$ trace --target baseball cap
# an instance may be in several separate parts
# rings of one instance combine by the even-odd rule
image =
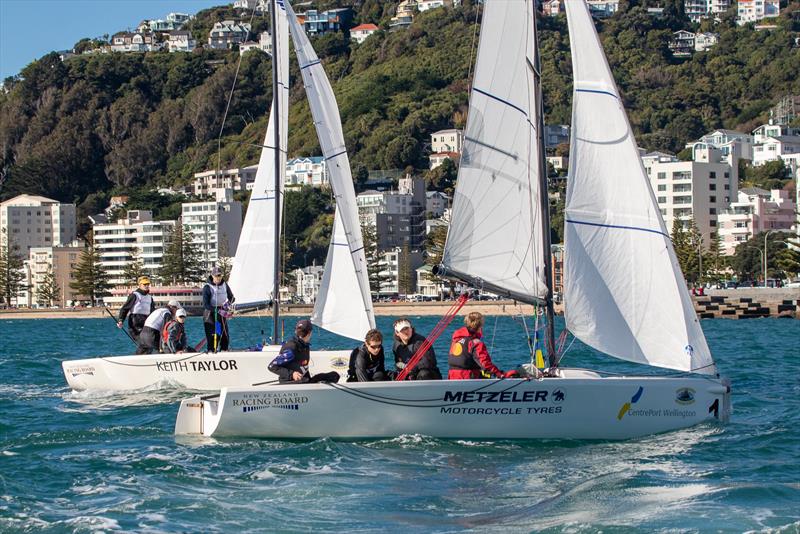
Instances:
[[[301,329],[304,331],[310,331],[313,329],[312,324],[308,319],[300,319],[296,324],[295,329]]]
[[[174,299],[168,302],[168,306],[177,308],[181,308],[181,306],[180,302]]]
[[[138,284],[150,284],[151,282],[148,276],[140,276],[138,279]]]
[[[179,309],[178,309],[176,313],[176,317],[186,317],[187,315],[187,313],[185,309],[181,308]]]
[[[220,276],[222,275],[222,271],[220,267],[214,267],[211,271],[211,275],[214,276]]]
[[[398,321],[394,328],[396,333],[398,333],[405,328],[411,328],[411,324],[409,321],[405,320],[400,320],[402,321]]]

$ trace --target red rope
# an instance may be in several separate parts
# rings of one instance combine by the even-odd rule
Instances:
[[[404,380],[419,362],[430,347],[449,325],[468,299],[468,293],[463,293],[450,308],[427,337],[425,341],[415,353],[395,380],[400,381]]]

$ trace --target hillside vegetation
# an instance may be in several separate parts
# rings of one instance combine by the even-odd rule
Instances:
[[[238,52],[201,50],[191,53],[101,54],[77,56],[62,62],[55,52],[42,57],[5,82],[6,91],[0,95],[0,200],[25,192],[81,204],[88,211],[108,192],[189,183],[193,173],[211,168],[255,164],[266,127],[266,115],[271,95],[271,66],[267,55],[253,51],[243,57],[224,128],[221,123],[239,60]],[[622,3],[620,13],[597,26],[641,147],[676,152],[688,141],[716,128],[750,129],[767,118],[767,110],[783,95],[800,94],[800,51],[792,45],[800,24],[800,3],[789,5],[773,30],[757,32],[750,27],[736,27],[729,14],[722,23],[702,27],[720,33],[720,42],[712,50],[675,61],[667,46],[672,32],[680,28],[694,29],[675,5],[669,4],[663,18],[653,18],[639,2]],[[312,40],[336,92],[354,173],[383,168],[427,168],[430,134],[439,129],[465,125],[469,79],[481,9],[466,0],[460,9],[435,9],[419,15],[411,27],[397,32],[380,31],[358,46],[339,33]],[[564,16],[540,20],[546,117],[549,123],[570,123],[571,71],[566,23]],[[319,154],[319,149],[296,63],[291,61],[290,156]],[[373,21],[386,26],[398,2],[364,0],[357,5],[355,23]],[[201,38],[215,20],[233,15],[229,9],[216,8],[199,13],[191,29]],[[267,21],[257,17],[254,28],[265,29]],[[316,2],[324,9],[344,2]]]

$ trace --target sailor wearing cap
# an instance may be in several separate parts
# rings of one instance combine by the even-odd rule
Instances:
[[[312,324],[308,319],[302,319],[295,325],[295,335],[283,344],[278,355],[268,366],[269,370],[278,375],[280,383],[299,383],[338,382],[340,376],[337,372],[321,373],[312,376],[309,372],[308,368],[310,360],[310,341],[313,329]]]
[[[165,353],[175,353],[184,352],[188,346],[185,330],[185,321],[187,314],[185,309],[179,307],[175,314],[175,319],[167,323],[163,329],[162,338],[162,351]]]
[[[134,340],[138,342],[138,338],[148,316],[155,308],[155,304],[152,297],[149,293],[150,289],[150,279],[146,276],[140,276],[138,279],[138,288],[129,294],[128,298],[119,311],[117,326],[121,329],[126,316],[128,319],[129,331]]]
[[[228,318],[232,311],[232,306],[235,299],[230,287],[223,279],[223,274],[220,267],[213,267],[207,282],[203,289],[203,300],[204,312],[203,316],[207,345],[207,351],[217,352],[221,350],[227,351],[229,344]]]
[[[408,319],[402,318],[395,321],[394,326],[394,339],[393,350],[396,368],[401,371],[416,353],[421,346],[426,343],[426,338],[415,331],[412,325]],[[441,373],[438,368],[434,348],[430,346],[411,372],[407,376],[406,380],[437,380],[442,378]]]
[[[160,349],[161,332],[167,322],[169,322],[181,306],[179,302],[173,299],[169,301],[166,307],[158,308],[149,315],[146,320],[139,337],[139,346],[137,349],[137,354],[148,354]]]

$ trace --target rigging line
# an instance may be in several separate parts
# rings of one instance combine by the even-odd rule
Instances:
[[[366,400],[383,404],[413,408],[437,408],[455,406],[466,404],[470,404],[477,401],[463,401],[441,404],[421,405],[412,403],[423,401],[417,401],[406,399],[380,400],[381,398],[377,396],[368,396],[363,394],[365,393],[337,383],[327,382],[323,382],[332,388]],[[491,382],[494,384],[506,380],[512,380],[516,382],[508,387],[496,392],[498,395],[509,391],[524,383],[531,382],[527,379],[509,379],[501,378]],[[438,401],[443,400],[437,398],[430,401]]]
[[[241,53],[238,59],[236,68],[232,83],[231,89],[229,93],[218,136],[217,167],[217,173],[221,173],[221,138],[223,133],[233,94],[234,93],[243,56]],[[256,6],[254,4],[249,24],[250,28],[252,28],[253,22],[255,15]]]
[[[468,69],[468,74],[467,79],[470,85],[470,89],[472,89],[472,70],[475,60],[475,56],[474,52],[476,36],[478,27],[478,18],[480,11],[480,4],[475,7],[475,20],[473,26],[473,33],[471,42],[470,55],[470,61]]]
[[[647,228],[624,225],[616,225],[583,221],[579,221],[570,219],[565,219],[565,222],[575,224],[607,228],[642,231],[659,235],[664,237],[671,241],[670,236],[662,231]]]

